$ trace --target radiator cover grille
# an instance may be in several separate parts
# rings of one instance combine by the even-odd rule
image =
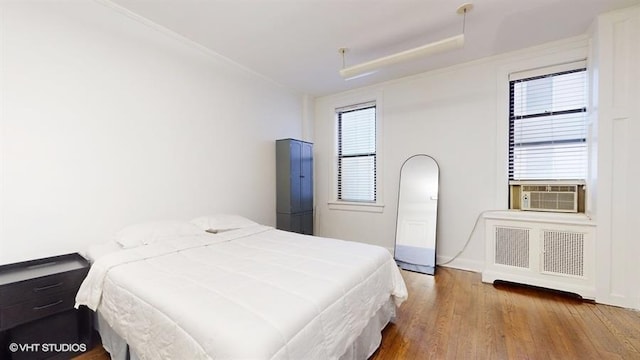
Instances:
[[[582,233],[552,230],[543,230],[543,271],[559,274],[584,277],[584,234]]]
[[[525,268],[529,268],[529,229],[505,227],[495,227],[495,263],[497,264]]]
[[[486,256],[481,280],[486,283],[502,280],[575,293],[586,299],[595,299],[595,257],[594,253],[595,225],[581,216],[538,214],[534,217],[525,212],[496,212],[485,215],[485,252]]]

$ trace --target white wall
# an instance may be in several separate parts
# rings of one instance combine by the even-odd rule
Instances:
[[[317,184],[318,234],[370,243],[392,248],[394,243],[399,172],[402,162],[411,155],[422,153],[433,156],[440,164],[440,185],[437,238],[438,264],[451,259],[463,248],[480,213],[487,210],[507,208],[508,76],[510,72],[581,59],[587,56],[588,42],[585,36],[426,73],[377,86],[319,98],[316,103],[316,162]],[[334,107],[348,98],[366,97],[368,92],[382,94],[383,149],[380,154],[384,164],[380,171],[384,204],[383,213],[357,212],[333,210],[328,207],[335,181],[331,169],[334,159]],[[450,266],[478,271],[482,270],[484,259],[484,236],[481,222],[466,250]]]
[[[334,160],[334,105],[350,97],[357,97],[357,93],[377,92],[382,94],[383,149],[381,155],[384,164],[380,172],[385,207],[382,213],[354,212],[330,210],[326,204],[330,199],[335,181],[332,174],[317,178],[318,234],[366,242],[392,248],[394,243],[399,171],[403,160],[414,154],[424,153],[433,156],[440,164],[440,188],[438,220],[438,262],[448,261],[464,247],[480,212],[493,209],[504,209],[507,203],[506,170],[506,135],[498,139],[498,133],[508,125],[508,115],[504,118],[504,112],[508,110],[508,72],[537,67],[548,61],[565,61],[586,56],[587,43],[585,39],[579,38],[427,73],[393,82],[383,84],[374,89],[368,88],[321,98],[316,101],[316,131],[317,174],[327,174]],[[484,258],[484,240],[481,226],[475,233],[467,249],[452,265],[463,269],[482,270]]]
[[[275,224],[275,138],[302,136],[303,100],[301,96],[143,20],[93,0],[62,2],[2,2],[0,12],[1,79],[0,158],[0,263],[83,250],[91,243],[104,241],[125,224],[157,219],[183,219],[214,212],[237,212],[265,224]]]
[[[640,78],[640,6],[603,15],[598,18],[592,30],[593,43],[592,52],[593,64],[592,71],[594,80],[593,85],[592,107],[596,113],[593,130],[597,157],[597,166],[593,172],[593,182],[596,186],[594,217],[597,222],[596,254],[597,258],[596,301],[632,308],[640,309],[640,282],[637,277],[640,272],[640,243],[638,233],[638,221],[640,217],[640,189],[638,185],[640,174]]]
[[[481,211],[507,208],[508,73],[572,61],[588,57],[592,84],[590,126],[592,163],[590,168],[588,210],[597,223],[596,250],[596,301],[640,309],[640,284],[636,276],[640,271],[640,243],[638,239],[637,222],[640,217],[640,191],[636,184],[640,174],[640,141],[640,79],[640,6],[600,16],[590,34],[398,80],[371,87],[319,98],[316,102],[316,153],[318,234],[370,243],[392,248],[394,244],[398,178],[400,164],[412,154],[423,153],[433,156],[441,166],[437,245],[438,264],[447,261],[462,249],[478,215]],[[381,213],[333,210],[327,204],[332,198],[335,181],[333,172],[335,128],[334,108],[349,99],[375,98],[381,99],[383,128],[382,166],[380,172],[385,207]],[[484,253],[483,229],[480,224],[467,249],[450,266],[479,271],[483,269]]]

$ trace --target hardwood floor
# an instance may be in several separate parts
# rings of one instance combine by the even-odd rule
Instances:
[[[381,346],[370,360],[396,359],[640,359],[640,312],[587,302],[562,293],[510,284],[482,284],[481,274],[446,268],[438,268],[436,277],[402,271],[409,290],[409,300],[398,310],[396,322],[385,327]]]
[[[447,268],[438,268],[436,277],[403,271],[403,275],[409,290],[409,298],[398,311],[396,321],[385,328],[381,346],[369,360],[406,359],[627,359],[640,359],[640,312],[586,302],[557,292],[507,284],[485,284],[481,282],[480,274]],[[82,360],[109,360],[108,355],[100,346],[75,359]]]

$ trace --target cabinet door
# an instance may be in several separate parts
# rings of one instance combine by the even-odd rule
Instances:
[[[301,197],[300,208],[301,211],[309,211],[313,210],[313,148],[312,144],[306,143],[301,143],[301,158],[300,191],[300,199]]]
[[[296,213],[292,214],[288,213],[277,213],[277,229],[298,233],[302,234],[313,235],[313,212],[306,212],[304,213]]]
[[[309,212],[301,215],[300,228],[300,233],[308,235],[313,235],[313,212]]]
[[[290,141],[290,208],[290,212],[298,212],[302,210],[302,171],[302,155],[303,151],[302,149],[303,143],[296,141]]]
[[[297,214],[283,213],[277,213],[277,223],[276,227],[281,230],[293,232],[301,233],[302,229],[302,220],[301,216]]]

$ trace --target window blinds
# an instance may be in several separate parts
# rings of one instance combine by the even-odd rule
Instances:
[[[376,202],[376,107],[374,102],[347,108],[337,109],[338,125],[338,182],[337,186],[338,200],[360,202]]]
[[[584,67],[577,69],[567,70],[550,74],[510,80],[509,172],[509,180],[550,180],[585,179],[587,166],[586,119],[586,88],[587,76],[586,69]]]

